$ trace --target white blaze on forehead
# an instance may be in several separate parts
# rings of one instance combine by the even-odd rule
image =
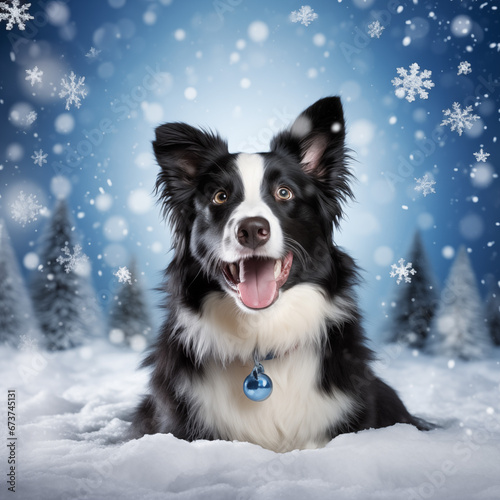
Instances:
[[[243,187],[243,200],[235,209],[224,231],[221,259],[226,262],[235,262],[249,255],[249,249],[242,247],[237,240],[236,236],[237,228],[242,220],[249,217],[263,217],[269,222],[271,233],[270,241],[250,253],[255,256],[278,258],[283,257],[284,247],[283,233],[278,219],[270,207],[264,200],[262,195],[265,188],[264,179],[265,167],[263,155],[242,153],[237,156],[236,164]]]
[[[257,203],[262,202],[261,195],[261,187],[264,175],[264,162],[262,157],[258,154],[247,154],[243,153],[238,155],[237,162],[239,173],[243,183],[244,191],[244,202],[251,203]]]

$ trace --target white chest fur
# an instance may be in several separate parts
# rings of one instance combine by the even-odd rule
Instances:
[[[239,362],[234,362],[224,367],[213,362],[208,365],[202,377],[195,381],[192,388],[193,401],[197,405],[200,417],[207,427],[216,435],[223,439],[252,442],[277,452],[285,452],[295,449],[316,448],[324,446],[328,442],[327,430],[346,417],[354,408],[354,400],[338,390],[329,396],[318,390],[318,379],[319,361],[313,350],[294,350],[284,357],[262,362],[267,373],[273,381],[273,391],[270,397],[262,402],[254,402],[246,398],[243,392],[243,381],[252,369],[252,364],[243,365]]]
[[[348,299],[338,296],[332,301],[327,300],[319,287],[302,283],[284,292],[273,306],[263,311],[245,313],[235,303],[233,298],[222,292],[213,293],[206,298],[200,315],[185,310],[177,312],[178,326],[183,343],[191,348],[204,368],[203,376],[194,378],[190,384],[178,389],[197,407],[199,422],[222,439],[248,441],[279,452],[324,446],[327,441],[327,430],[354,410],[355,402],[339,390],[327,395],[319,389],[321,357],[317,354],[323,343],[327,322],[341,324],[349,318],[352,305]],[[276,359],[263,362],[266,374],[273,380],[273,394],[264,402],[252,402],[243,393],[243,381],[252,369],[252,355],[256,348],[262,357],[271,352],[276,354]]]

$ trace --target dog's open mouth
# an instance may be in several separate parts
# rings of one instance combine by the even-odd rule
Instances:
[[[285,284],[289,276],[293,259],[293,255],[290,251],[283,259],[275,259],[256,257],[246,258],[234,263],[223,264],[222,271],[226,281],[231,288],[237,292],[240,299],[246,307],[253,309],[262,309],[268,307],[274,303],[278,297],[280,288]]]

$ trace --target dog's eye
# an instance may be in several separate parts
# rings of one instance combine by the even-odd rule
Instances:
[[[276,190],[275,194],[275,198],[279,201],[287,201],[293,198],[293,194],[291,190],[289,188],[281,186]]]
[[[213,200],[212,200],[214,204],[219,205],[224,204],[228,199],[228,195],[226,191],[222,190],[220,190],[214,195]]]

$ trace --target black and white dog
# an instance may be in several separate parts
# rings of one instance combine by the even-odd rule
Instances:
[[[271,143],[271,152],[258,154],[230,154],[226,142],[217,135],[182,123],[168,123],[157,128],[154,152],[161,168],[156,185],[165,216],[169,217],[173,233],[175,253],[164,278],[169,313],[155,345],[143,365],[152,367],[151,390],[135,413],[133,427],[135,436],[168,431],[185,440],[214,439],[248,441],[276,451],[322,447],[340,433],[387,426],[400,422],[427,428],[426,423],[410,415],[394,390],[374,375],[369,365],[373,353],[367,348],[353,288],[358,280],[354,260],[333,244],[333,228],[338,226],[345,202],[352,196],[345,144],[344,118],[340,97],[323,98],[303,112],[288,130],[278,134]],[[264,402],[248,399],[243,388],[250,373],[256,380],[265,374],[272,380],[273,392]]]

